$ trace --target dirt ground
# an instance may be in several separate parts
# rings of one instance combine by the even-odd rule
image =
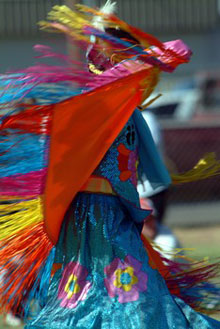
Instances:
[[[212,226],[214,227],[188,228],[177,228],[173,230],[180,242],[183,247],[187,248],[191,248],[194,250],[188,251],[191,255],[193,255],[197,258],[201,258],[208,257],[212,260],[216,258],[220,258],[220,226]]]

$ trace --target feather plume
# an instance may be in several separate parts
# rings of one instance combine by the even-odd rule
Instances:
[[[107,0],[107,2],[101,7],[99,11],[104,14],[107,15],[113,14],[116,10],[116,2],[112,2],[111,0]],[[104,31],[104,21],[102,17],[100,16],[95,16],[93,20],[93,21],[92,25],[97,28],[103,31]]]
[[[107,0],[107,1],[104,6],[101,7],[100,10],[102,13],[107,14],[107,15],[115,12],[116,10],[116,2],[112,2],[111,0]]]

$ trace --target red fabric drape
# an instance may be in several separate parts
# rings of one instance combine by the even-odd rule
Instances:
[[[45,192],[44,208],[45,214],[45,229],[52,242],[56,244],[64,215],[67,209],[74,197],[99,163],[111,145],[126,123],[137,105],[140,104],[142,93],[142,82],[148,73],[147,69],[129,76],[121,79],[83,95],[78,96],[58,104],[54,107],[51,135],[51,140],[48,171]]]

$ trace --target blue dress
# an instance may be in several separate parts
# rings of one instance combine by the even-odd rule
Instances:
[[[163,278],[150,262],[140,237],[143,219],[147,217],[148,211],[140,209],[139,198],[136,188],[139,144],[138,135],[133,120],[130,119],[90,178],[88,184],[77,194],[65,216],[57,245],[54,250],[55,254],[49,287],[45,297],[39,303],[33,307],[33,316],[26,325],[26,329],[154,329],[203,329],[220,328],[219,322],[196,312],[180,299],[170,293]]]

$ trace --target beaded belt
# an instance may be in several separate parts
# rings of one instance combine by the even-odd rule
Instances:
[[[102,177],[95,176],[91,176],[87,181],[81,188],[80,191],[83,192],[101,193],[106,194],[116,195],[116,193],[114,192],[110,183],[108,180]]]

